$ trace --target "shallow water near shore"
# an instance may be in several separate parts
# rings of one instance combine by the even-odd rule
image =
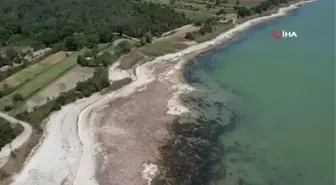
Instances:
[[[335,185],[335,37],[335,1],[321,0],[305,5],[286,16],[257,26],[237,36],[229,42],[196,58],[194,62],[190,63],[185,71],[186,81],[200,91],[207,92],[209,96],[229,102],[239,110],[239,120],[234,128],[230,129],[221,135],[219,140],[225,151],[220,160],[213,168],[225,168],[225,176],[214,179],[211,184],[218,185]],[[271,33],[274,29],[290,31],[295,31],[299,38],[278,40],[271,37]]]

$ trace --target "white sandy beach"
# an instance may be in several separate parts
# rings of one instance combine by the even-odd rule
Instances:
[[[159,57],[152,61],[136,68],[136,75],[132,83],[119,90],[105,94],[96,94],[88,98],[82,99],[62,107],[60,111],[52,113],[46,125],[41,144],[36,149],[31,157],[26,162],[21,172],[14,176],[13,185],[97,185],[95,170],[96,167],[95,158],[96,153],[100,151],[100,146],[96,144],[94,119],[92,116],[98,110],[117,98],[126,97],[145,87],[157,78],[169,78],[170,82],[175,83],[175,93],[167,103],[168,110],[167,114],[177,115],[189,110],[181,105],[178,98],[180,94],[193,89],[176,81],[176,73],[186,61],[181,58],[187,54],[203,52],[212,46],[220,44],[231,38],[236,34],[251,27],[256,24],[273,18],[285,15],[287,11],[297,8],[299,4],[307,3],[305,2],[300,2],[285,8],[280,8],[278,13],[267,16],[254,19],[239,25],[211,40],[188,48],[182,51],[173,54],[169,54]],[[154,76],[152,67],[161,63],[175,61],[175,71],[171,71],[162,76]],[[110,80],[117,80],[131,75],[116,69],[117,64],[111,67],[109,71]],[[143,175],[148,184],[153,176],[151,173]],[[152,164],[150,168],[155,169]]]

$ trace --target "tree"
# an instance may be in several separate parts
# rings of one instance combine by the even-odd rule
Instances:
[[[217,21],[215,17],[209,17],[211,18],[207,18],[205,21],[205,23],[209,25],[213,25],[217,24]]]
[[[195,34],[191,32],[187,32],[189,33],[186,33],[185,38],[189,40],[194,40],[195,38]]]
[[[217,13],[216,11],[216,15],[226,14],[226,13],[225,9],[221,8]]]
[[[74,35],[67,38],[65,42],[65,46],[68,50],[72,51],[76,51],[82,49],[87,43],[86,39],[84,35],[85,34],[74,34]]]
[[[6,50],[6,55],[9,60],[12,60],[18,56],[18,53],[12,48],[10,48]]]
[[[89,48],[93,48],[94,46],[98,44],[100,39],[98,35],[94,33],[91,34],[86,37],[87,43]]]
[[[171,5],[174,5],[176,1],[177,0],[169,0]]]
[[[147,42],[145,37],[142,37],[140,40],[140,46],[142,46],[146,45]]]
[[[113,29],[112,31],[111,27],[107,26],[101,26],[103,27],[99,27],[97,31],[98,31],[99,41],[99,42],[103,43],[107,43],[113,41],[114,37],[115,37],[113,33]]]
[[[12,126],[12,124],[5,120],[1,118],[0,121],[0,149],[6,145],[6,144],[11,142],[16,136],[20,134],[23,130],[22,126],[19,124],[14,125],[16,126]]]
[[[144,36],[146,40],[147,43],[151,43],[152,41],[153,36],[151,32],[147,32]]]
[[[84,56],[83,55],[79,55],[77,58],[77,63],[82,66],[88,66],[88,62]]]
[[[4,107],[4,111],[6,111],[7,112],[12,110],[13,108],[13,106],[11,105],[5,105]]]
[[[202,35],[206,34],[207,33],[211,33],[213,30],[212,26],[207,24],[203,26],[202,26],[199,31]]]
[[[63,29],[62,32],[64,34],[62,35],[66,37],[71,36],[76,32],[76,28],[71,24],[67,24]]]
[[[125,40],[121,41],[118,45],[118,49],[121,53],[128,52],[131,50],[132,46],[132,45],[128,40]]]
[[[239,6],[235,5],[234,8],[237,12],[238,16],[239,17],[243,17],[251,15],[251,13],[249,9],[247,7],[243,6]]]
[[[193,24],[196,26],[201,26],[202,24],[202,22],[201,21],[197,21]]]
[[[220,0],[216,0],[215,5],[218,6],[220,5],[221,1]]]
[[[15,93],[12,98],[13,101],[16,102],[20,101],[24,101],[24,100],[23,96],[19,93]]]

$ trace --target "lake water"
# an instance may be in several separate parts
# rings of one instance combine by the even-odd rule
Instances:
[[[257,26],[237,36],[228,43],[218,47],[214,51],[210,51],[197,58],[197,60],[188,71],[201,80],[190,84],[202,90],[213,92],[212,96],[226,100],[230,93],[236,97],[236,105],[239,109],[240,119],[234,129],[221,135],[220,141],[226,152],[222,157],[219,166],[226,169],[226,176],[213,181],[212,184],[219,185],[335,185],[335,0],[320,0],[305,5],[286,16]],[[292,39],[273,39],[270,34],[274,29],[290,31],[295,31],[299,38]]]

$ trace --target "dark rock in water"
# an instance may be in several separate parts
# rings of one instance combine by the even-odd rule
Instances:
[[[296,175],[301,177],[303,175],[300,173],[296,173],[298,174]]]
[[[273,167],[273,169],[272,167],[273,171],[277,171],[277,168]]]

